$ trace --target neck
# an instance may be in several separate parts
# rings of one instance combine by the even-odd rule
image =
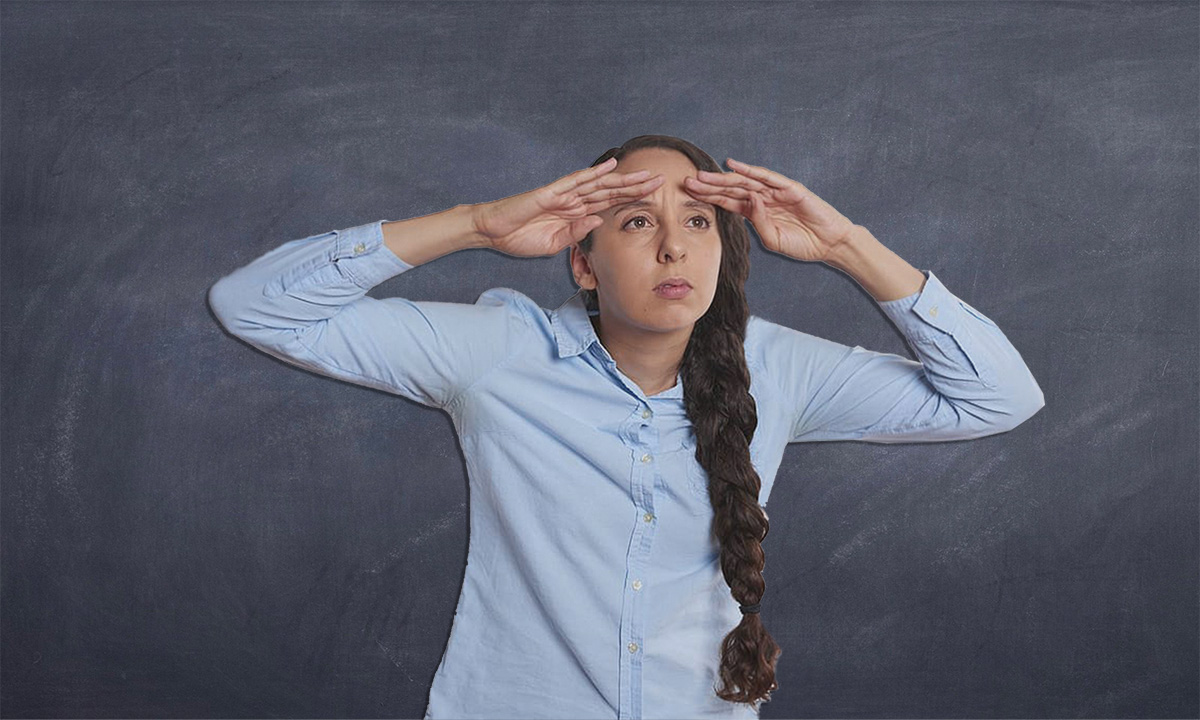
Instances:
[[[668,333],[638,332],[620,332],[613,328],[604,327],[598,316],[589,316],[600,342],[613,358],[621,372],[631,379],[649,396],[674,387],[691,332],[691,327]]]

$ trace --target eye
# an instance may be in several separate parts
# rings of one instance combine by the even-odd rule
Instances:
[[[702,215],[696,215],[689,219],[694,220],[699,219],[704,223],[700,228],[705,229],[711,227],[711,223],[708,218]],[[630,226],[628,225],[636,220],[649,220],[645,215],[635,215],[624,223],[622,227],[624,228]]]

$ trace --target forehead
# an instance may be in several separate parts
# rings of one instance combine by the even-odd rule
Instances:
[[[668,177],[676,176],[681,180],[684,175],[695,175],[697,171],[689,158],[681,152],[666,148],[643,148],[630,153],[618,161],[617,172],[624,173],[630,173],[645,169],[655,173],[661,172]]]
[[[630,153],[620,160],[615,171],[621,173],[630,173],[642,170],[649,170],[652,175],[661,173],[664,177],[664,184],[640,200],[615,205],[607,211],[612,215],[624,210],[642,207],[653,207],[673,195],[678,204],[684,207],[693,207],[715,213],[715,207],[708,203],[697,200],[686,191],[683,184],[684,177],[697,177],[697,170],[688,157],[676,150],[664,148],[643,148]],[[669,196],[664,198],[664,192]]]

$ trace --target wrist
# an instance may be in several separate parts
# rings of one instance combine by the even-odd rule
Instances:
[[[824,263],[841,271],[853,275],[853,269],[862,265],[870,256],[873,250],[877,249],[879,242],[868,229],[860,225],[854,225],[851,231],[843,241],[831,249],[823,259]]]
[[[462,204],[454,207],[453,211],[459,214],[462,218],[461,225],[467,229],[462,237],[466,248],[485,248],[490,247],[490,239],[481,230],[481,221],[484,203],[478,204]]]
[[[459,250],[485,246],[474,224],[471,205],[458,205],[442,211],[399,221],[384,222],[381,226],[385,244],[395,255],[411,265],[420,265],[442,256]]]
[[[926,276],[878,240],[864,227],[856,225],[845,241],[834,248],[824,260],[829,265],[847,274],[866,290],[878,303],[906,297],[923,289]]]

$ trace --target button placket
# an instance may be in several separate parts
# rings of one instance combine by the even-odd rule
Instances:
[[[642,590],[646,581],[644,575],[653,544],[657,516],[654,511],[658,436],[650,421],[654,414],[644,401],[633,407],[619,433],[631,452],[631,498],[638,510],[627,554],[624,592],[625,596],[622,606],[620,637],[626,649],[622,659],[620,677],[620,699],[619,718],[640,718],[641,711],[643,634],[645,627],[645,610]]]

